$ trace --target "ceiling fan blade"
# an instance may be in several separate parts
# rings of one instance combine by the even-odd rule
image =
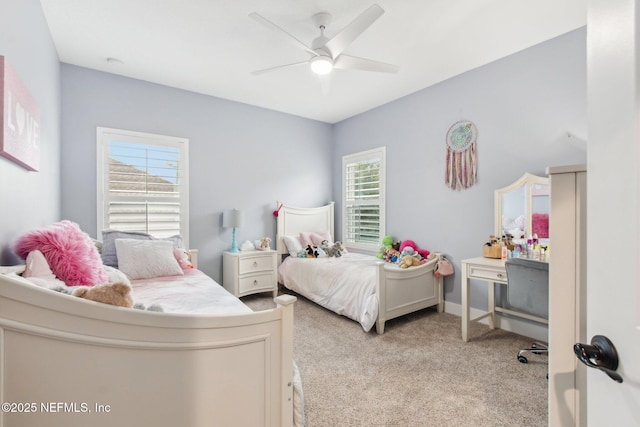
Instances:
[[[277,25],[255,12],[249,14],[249,18],[250,17],[260,23],[271,29],[275,30],[280,33],[287,36],[287,39],[295,45],[301,48],[315,56],[319,54],[314,51],[302,42],[292,35]]]
[[[325,44],[325,46],[331,53],[333,58],[335,58],[339,55],[363,32],[385,12],[379,5],[374,4],[354,20]]]
[[[267,73],[285,68],[297,66],[302,65],[308,65],[310,61],[302,61],[300,62],[292,63],[278,66],[264,69],[255,71],[254,70],[251,74],[255,75],[259,75]]]
[[[395,65],[367,59],[346,55],[343,54],[338,57],[334,63],[334,68],[341,69],[354,69],[366,71],[389,73],[396,73],[399,71],[399,67]]]

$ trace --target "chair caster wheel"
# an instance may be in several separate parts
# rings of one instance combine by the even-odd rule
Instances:
[[[519,362],[524,364],[528,363],[528,359],[524,356],[521,355],[517,357],[517,358]]]

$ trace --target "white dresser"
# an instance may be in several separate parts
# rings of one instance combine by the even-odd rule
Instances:
[[[263,292],[273,292],[273,297],[277,296],[276,251],[272,250],[264,251],[257,250],[253,251],[241,251],[236,253],[226,252],[223,253],[223,287],[235,296],[239,297],[251,294]]]

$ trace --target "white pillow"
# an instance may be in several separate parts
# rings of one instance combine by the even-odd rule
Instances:
[[[115,243],[118,262],[118,269],[124,273],[132,280],[165,276],[183,275],[184,274],[173,253],[174,246],[173,242],[162,240],[115,239]]]
[[[300,253],[303,249],[300,240],[298,236],[288,235],[283,236],[283,240],[285,244],[290,255],[294,257],[298,257]]]

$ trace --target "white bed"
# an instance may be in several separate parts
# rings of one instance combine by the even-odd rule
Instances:
[[[134,301],[160,304],[166,312],[153,312],[98,303],[37,286],[16,275],[23,267],[0,267],[0,399],[4,404],[0,417],[0,426],[178,426],[292,426],[294,421],[293,308],[295,297],[285,295],[275,298],[276,309],[254,312],[198,270],[186,271],[184,278],[194,287],[214,286],[208,302],[181,306],[184,295],[171,288],[176,284],[162,278],[151,282],[132,281]],[[166,299],[154,297],[153,285],[166,288],[174,294]],[[222,303],[223,308],[214,315],[210,307],[211,302]],[[183,309],[195,310],[196,314],[179,314]]]
[[[422,265],[404,269],[371,256],[347,252],[339,258],[328,257],[307,259],[288,257],[289,251],[285,243],[285,236],[296,236],[303,232],[328,232],[334,237],[334,202],[315,208],[300,208],[282,205],[278,212],[276,248],[278,253],[278,270],[280,283],[287,288],[329,309],[359,322],[366,332],[375,324],[378,334],[384,333],[385,321],[428,307],[437,306],[438,313],[443,311],[443,287],[442,279],[433,275],[438,256]]]

